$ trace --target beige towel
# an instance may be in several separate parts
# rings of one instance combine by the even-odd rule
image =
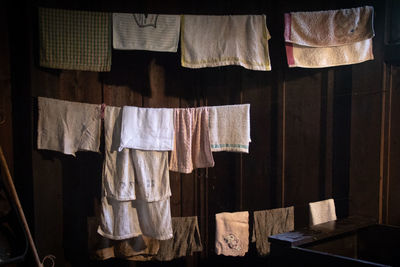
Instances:
[[[317,68],[328,67],[361,63],[370,60],[374,60],[372,41],[372,39],[369,39],[347,45],[330,47],[312,47],[302,46],[295,44],[286,43],[286,49],[287,59],[289,67]]]
[[[129,238],[136,237],[142,234],[155,239],[162,240],[170,239],[173,235],[171,221],[170,198],[153,202],[149,202],[137,200],[129,201],[120,201],[102,196],[100,224],[98,229],[98,233],[107,238],[117,240],[127,239]]]
[[[113,45],[114,49],[125,50],[143,50],[167,52],[177,52],[180,26],[180,16],[178,15],[147,14],[121,13],[113,13]]]
[[[268,236],[288,232],[294,230],[294,207],[292,207],[267,210],[259,211],[254,211],[254,223],[252,237],[252,242],[256,242],[256,246],[258,254],[262,256],[269,254],[270,250],[270,244],[268,241]]]
[[[38,136],[37,143],[38,149],[44,149],[57,151],[74,156],[77,151],[90,151],[99,152],[101,128],[101,105],[73,102],[42,97],[38,97],[38,107],[39,111],[38,120]]]
[[[323,201],[313,202],[309,203],[310,217],[310,225],[314,225],[324,223],[330,221],[337,220],[335,208],[335,204],[333,199],[328,199]]]
[[[224,16],[205,16],[185,15],[182,17],[181,36],[181,62],[182,66],[190,68],[198,68],[222,66],[233,65],[239,65],[245,68],[255,70],[271,70],[268,47],[268,41],[270,37],[266,24],[266,15],[246,15]]]
[[[173,217],[172,220],[173,233],[174,237],[172,239],[160,241],[160,248],[157,255],[154,259],[162,261],[169,261],[176,258],[192,255],[196,252],[202,251],[202,247],[200,235],[198,226],[197,215],[192,217]]]
[[[370,39],[374,37],[373,20],[374,10],[372,6],[366,6],[363,7],[336,10],[309,12],[293,12],[285,14],[285,42],[293,43],[298,45],[316,47],[340,46]]]
[[[246,212],[239,212],[231,213],[225,212],[216,214],[216,225],[215,246],[215,250],[217,255],[222,254],[226,256],[244,256],[248,250],[249,238],[249,214],[246,210]]]
[[[194,108],[174,109],[174,121],[175,133],[173,150],[171,154],[169,170],[184,173],[191,173],[193,169],[198,168],[214,167],[214,161],[210,147],[208,113],[208,109],[204,107],[199,108]]]
[[[149,259],[157,254],[159,249],[160,241],[158,240],[141,235],[140,236],[124,240],[113,240],[105,238],[100,235],[95,231],[98,225],[98,221],[96,217],[88,217],[88,247],[89,253],[92,258],[99,260],[105,260],[111,258],[120,258],[130,260],[136,260]]]
[[[250,131],[250,104],[243,104],[239,105],[231,105],[208,107],[209,115],[209,127],[211,148],[212,152],[223,151],[240,152],[249,153]]]
[[[172,150],[173,146],[174,133],[173,122],[173,109],[165,108],[144,108],[129,106],[124,106],[123,108],[121,132],[120,146],[119,148],[120,152],[124,148],[147,150],[168,151]]]

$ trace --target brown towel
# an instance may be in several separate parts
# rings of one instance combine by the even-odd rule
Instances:
[[[268,236],[288,232],[294,230],[294,207],[292,207],[267,210],[259,211],[254,211],[254,222],[252,238],[252,242],[256,242],[257,251],[260,256],[264,256],[270,253],[270,244],[268,241]]]
[[[205,168],[214,166],[214,161],[211,150],[209,135],[208,109],[204,107],[199,108],[192,108],[174,109],[174,125],[175,131],[173,151],[171,153],[170,165],[169,170],[184,173],[191,173],[194,168]]]
[[[172,224],[174,235],[172,239],[160,241],[160,248],[157,255],[153,258],[162,261],[168,261],[177,258],[182,257],[193,254],[193,252],[197,252],[202,251],[202,247],[197,218],[196,215],[192,217],[176,217],[172,218]]]
[[[124,240],[112,240],[99,235],[96,231],[98,224],[98,219],[95,217],[88,217],[88,248],[92,258],[99,260],[105,260],[111,258],[121,258],[123,259],[140,261],[149,260],[158,253],[159,247],[159,241],[158,240],[141,235],[140,236]]]

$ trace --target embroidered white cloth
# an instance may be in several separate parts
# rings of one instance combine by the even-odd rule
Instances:
[[[246,210],[245,212],[236,212],[232,213],[226,212],[216,214],[216,224],[215,247],[215,251],[217,255],[234,256],[244,256],[248,250],[249,238],[249,214]]]
[[[251,141],[250,134],[250,104],[242,104],[238,105],[212,106],[208,107],[209,117],[209,130],[211,149],[212,152],[223,151],[240,152],[249,153],[249,142]]]
[[[373,20],[374,7],[368,6],[355,8],[325,11],[307,12],[293,12],[284,14],[285,22],[285,34],[284,32],[287,60],[289,67],[318,68],[354,64],[359,63],[374,59],[372,47],[373,46],[372,39],[374,37]]]
[[[181,42],[181,62],[182,66],[190,68],[198,68],[222,66],[233,65],[239,65],[247,69],[267,71],[271,69],[268,46],[268,41],[270,37],[266,24],[266,15],[260,15],[206,16],[190,15],[185,15],[182,17]]]
[[[113,13],[113,45],[114,49],[123,50],[143,50],[167,52],[177,52],[180,27],[180,15],[147,14],[127,13]]]
[[[123,106],[122,118],[121,135],[119,151],[126,148],[145,150],[170,151],[173,149],[174,128],[173,121],[173,108],[144,108],[129,106]]]
[[[310,221],[310,225],[314,225],[327,222],[332,221],[337,219],[336,215],[335,204],[333,199],[322,200],[324,201],[313,202],[309,203]]]
[[[61,100],[42,97],[38,97],[38,132],[37,143],[38,149],[52,150],[75,156],[76,151],[90,151],[99,152],[101,128],[101,105],[73,102]]]

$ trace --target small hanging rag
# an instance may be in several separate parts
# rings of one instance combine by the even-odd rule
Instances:
[[[101,105],[74,102],[42,97],[38,97],[38,132],[37,143],[38,149],[43,149],[56,151],[75,156],[76,151],[88,151],[99,152],[101,129]]]
[[[336,215],[335,204],[333,199],[328,199],[323,201],[313,202],[309,203],[310,221],[310,226],[323,223],[330,221],[336,220],[337,219]]]
[[[194,68],[214,67],[232,65],[239,65],[247,69],[267,71],[271,70],[268,46],[268,40],[271,38],[266,25],[266,15],[260,15],[207,16],[189,15],[185,15],[182,17],[181,36],[181,63],[183,67]]]
[[[285,40],[287,59],[289,67],[294,67],[317,68],[360,63],[369,60],[373,60],[372,43],[372,38],[374,37],[373,20],[373,16],[374,10],[372,6],[365,6],[356,8],[324,11],[308,12],[293,12],[284,14],[285,26],[285,30],[284,34]]]
[[[144,50],[166,52],[177,52],[180,26],[180,15],[145,14],[129,13],[113,13],[113,48],[119,50]]]

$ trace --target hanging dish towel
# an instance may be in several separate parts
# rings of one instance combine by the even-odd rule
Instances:
[[[240,105],[232,105],[208,107],[209,117],[209,130],[211,149],[214,152],[222,151],[239,152],[249,153],[250,131],[250,104],[244,104]]]
[[[172,230],[170,204],[170,198],[153,202],[148,202],[139,200],[127,201],[120,201],[102,196],[100,223],[98,233],[107,238],[117,240],[126,239],[143,235],[160,240],[164,240],[172,238],[173,234]]]
[[[132,200],[136,199],[135,188],[135,172],[130,151],[129,149],[123,149],[120,153],[118,150],[120,142],[120,138],[122,115],[122,109],[118,107],[106,106],[104,112],[104,123],[105,145],[105,157],[103,167],[103,187],[107,197],[111,197],[117,200]]]
[[[372,38],[374,37],[373,20],[374,7],[368,6],[364,7],[326,11],[306,12],[293,12],[284,14],[285,24],[285,31],[284,35],[286,48],[287,60],[289,67],[296,67],[315,68],[326,67],[359,63],[373,59],[372,44]]]
[[[192,217],[173,217],[172,219],[173,235],[172,239],[160,241],[160,248],[157,255],[153,258],[160,261],[169,261],[178,258],[186,256],[193,255],[194,252],[198,252],[202,251],[202,247],[200,235],[198,226],[197,215]]]
[[[252,237],[252,242],[256,242],[257,253],[261,256],[265,256],[269,254],[270,250],[270,244],[268,241],[268,236],[288,232],[294,230],[294,207],[292,207],[267,210],[259,211],[254,211],[254,221]]]
[[[44,67],[62,69],[93,71],[99,72],[110,71],[111,67],[111,13],[69,10],[46,8],[39,8],[39,28],[40,50],[40,66]]]
[[[169,167],[171,171],[186,173],[191,173],[194,168],[205,168],[214,166],[214,161],[210,147],[208,113],[208,109],[204,107],[199,108],[192,108],[174,109],[174,123],[175,131],[174,146],[171,154],[170,165]]]
[[[173,109],[169,108],[144,108],[129,106],[123,106],[121,133],[119,152],[124,148],[146,150],[169,151],[173,149],[174,128],[173,121]]]
[[[101,105],[73,102],[42,97],[38,97],[38,134],[37,143],[38,149],[43,149],[56,151],[75,156],[76,151],[88,151],[99,152],[101,128]]]
[[[217,255],[234,256],[244,256],[248,250],[249,236],[249,214],[246,210],[246,212],[239,212],[231,213],[225,212],[216,214],[216,223],[215,250]]]
[[[125,13],[113,13],[113,48],[119,50],[144,50],[166,52],[177,52],[180,26],[180,15],[147,14]]]
[[[314,225],[324,223],[330,221],[337,220],[335,208],[335,204],[333,199],[328,199],[323,201],[313,202],[309,203],[310,219],[310,225]]]
[[[245,15],[223,16],[207,16],[185,15],[182,17],[181,42],[181,62],[182,66],[190,68],[198,68],[222,66],[233,65],[239,65],[252,70],[260,70],[267,71],[271,69],[268,46],[268,41],[270,37],[266,24],[266,15]]]

